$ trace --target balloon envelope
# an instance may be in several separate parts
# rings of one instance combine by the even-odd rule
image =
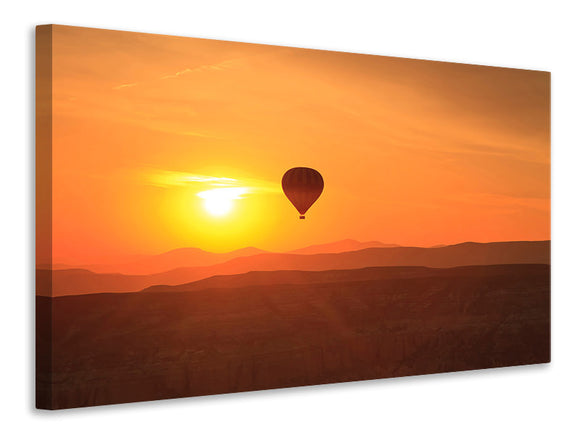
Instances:
[[[304,215],[311,206],[320,196],[324,187],[324,182],[320,173],[312,168],[302,167],[297,167],[289,170],[285,173],[282,179],[282,188],[286,196],[298,211],[301,219],[304,219]]]

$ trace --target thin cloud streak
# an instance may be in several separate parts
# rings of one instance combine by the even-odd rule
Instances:
[[[211,189],[241,188],[245,189],[245,194],[270,193],[281,193],[281,188],[279,184],[266,180],[262,180],[247,178],[240,179],[184,172],[163,170],[152,170],[145,173],[145,184],[163,188],[190,187],[200,191]]]
[[[138,83],[129,83],[127,84],[122,84],[118,86],[112,88],[112,89],[117,90],[119,90],[125,88],[133,87],[138,85]]]
[[[176,72],[176,73],[163,76],[160,79],[164,80],[177,78],[184,75],[197,72],[212,71],[223,71],[228,70],[235,69],[235,65],[238,59],[231,59],[224,61],[218,63],[202,65],[193,69],[189,68]]]
[[[159,80],[163,80],[179,78],[181,76],[189,74],[198,72],[213,71],[224,71],[234,69],[236,68],[236,64],[240,60],[236,59],[230,59],[218,63],[212,64],[207,64],[194,68],[187,68],[172,74],[165,75],[160,77]],[[114,90],[118,90],[126,88],[133,87],[141,84],[137,83],[126,83],[128,84],[123,84],[113,87]]]

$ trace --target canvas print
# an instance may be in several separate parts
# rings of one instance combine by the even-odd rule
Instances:
[[[60,409],[550,362],[550,76],[547,72],[63,26],[49,25],[37,27],[36,64],[37,143],[36,226],[36,407]]]

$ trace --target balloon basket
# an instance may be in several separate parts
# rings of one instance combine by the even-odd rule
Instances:
[[[305,219],[305,216],[300,216],[299,219]]]

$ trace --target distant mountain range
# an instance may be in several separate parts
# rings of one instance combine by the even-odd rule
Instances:
[[[251,256],[270,252],[253,247],[248,247],[224,253],[215,253],[196,248],[189,247],[172,250],[161,254],[133,256],[131,261],[118,262],[101,264],[75,265],[68,265],[64,263],[54,263],[51,268],[60,270],[69,269],[82,269],[98,273],[120,273],[130,275],[147,275],[165,272],[179,268],[208,266],[222,263],[234,258]],[[386,244],[378,241],[362,242],[351,239],[346,239],[340,241],[314,245],[290,251],[286,253],[299,254],[340,253],[374,247],[395,247],[400,245],[392,244]],[[38,268],[49,268],[46,264]]]
[[[161,254],[142,256],[138,259],[130,262],[117,264],[97,264],[77,266],[68,266],[64,264],[57,264],[53,266],[56,269],[83,269],[98,273],[119,273],[131,275],[146,275],[159,273],[178,268],[196,266],[207,266],[222,263],[234,258],[255,255],[268,252],[251,246],[237,250],[224,253],[216,253],[210,252],[197,248],[182,248],[169,251]]]
[[[337,253],[360,250],[368,248],[387,247],[397,247],[401,245],[387,244],[377,241],[361,242],[351,239],[346,239],[340,241],[323,244],[313,245],[303,248],[290,251],[287,253],[296,254],[301,254],[306,255],[324,253]]]
[[[78,294],[113,292],[136,292],[155,285],[175,285],[184,284],[219,275],[232,275],[255,271],[295,270],[304,271],[321,271],[389,266],[420,266],[442,268],[472,265],[511,264],[550,264],[550,241],[517,241],[510,242],[476,243],[470,242],[435,248],[401,247],[374,247],[353,251],[334,253],[302,254],[292,253],[261,253],[233,258],[222,263],[207,266],[185,267],[148,275],[127,275],[116,273],[96,273],[81,269],[55,270],[37,270],[37,295],[60,296]],[[337,249],[336,243],[333,249]]]
[[[255,271],[234,275],[225,275],[215,276],[185,284],[171,286],[165,285],[158,285],[145,288],[142,292],[182,292],[199,291],[215,289],[228,289],[252,287],[300,285],[330,283],[363,282],[430,277],[459,277],[482,278],[491,271],[498,276],[526,270],[531,267],[535,270],[541,266],[550,267],[546,265],[511,264],[499,264],[501,265],[473,266],[463,266],[448,268],[432,268],[420,266],[395,266],[319,271],[280,270],[274,271]]]

